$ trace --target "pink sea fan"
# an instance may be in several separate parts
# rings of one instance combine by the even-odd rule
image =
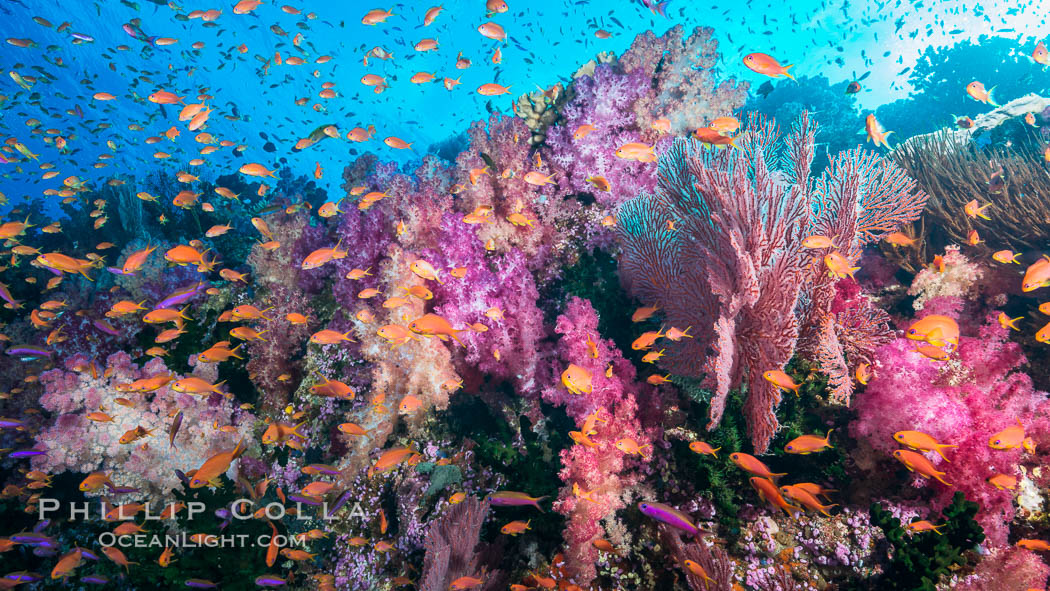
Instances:
[[[761,377],[766,370],[782,368],[792,356],[797,341],[838,338],[839,328],[818,333],[836,295],[820,257],[802,246],[804,238],[825,231],[850,261],[859,256],[861,247],[918,214],[926,197],[891,163],[855,150],[839,154],[811,191],[809,176],[813,153],[813,129],[804,113],[792,133],[782,144],[775,124],[753,117],[738,144],[742,148],[713,154],[702,151],[695,142],[678,142],[662,159],[657,194],[630,201],[620,209],[621,271],[626,289],[646,303],[662,307],[668,326],[694,327],[696,337],[672,345],[666,359],[672,373],[695,376],[705,373],[714,392],[710,407],[709,430],[719,425],[729,391],[746,382],[749,390],[744,409],[755,451],[763,454],[778,426],[775,411],[781,396],[779,390]],[[841,374],[847,342],[826,350],[826,365]],[[774,155],[785,150],[783,168],[771,167]],[[885,321],[869,308],[868,321],[877,327]],[[846,399],[849,393],[840,388],[838,395]]]

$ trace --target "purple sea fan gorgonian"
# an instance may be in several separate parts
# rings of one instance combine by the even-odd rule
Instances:
[[[779,426],[775,413],[782,393],[763,378],[764,372],[784,368],[800,340],[830,338],[838,333],[809,320],[828,315],[836,292],[823,257],[833,249],[810,249],[803,246],[805,238],[819,234],[830,237],[839,253],[851,263],[858,259],[863,246],[919,215],[927,197],[890,162],[858,151],[841,152],[814,186],[810,179],[815,134],[807,115],[803,113],[791,134],[781,142],[776,123],[753,116],[737,141],[740,150],[705,151],[693,140],[679,140],[661,160],[656,194],[641,196],[620,207],[621,276],[627,290],[647,304],[660,306],[667,327],[692,328],[695,338],[667,344],[666,366],[675,375],[705,376],[714,391],[709,410],[709,430],[719,425],[730,389],[748,385],[744,410],[755,451],[763,454]]]

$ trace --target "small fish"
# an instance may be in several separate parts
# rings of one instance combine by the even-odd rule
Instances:
[[[814,435],[804,435],[792,440],[784,447],[785,453],[804,455],[815,453],[832,448],[829,442],[830,434],[835,429],[829,429],[824,439]]]

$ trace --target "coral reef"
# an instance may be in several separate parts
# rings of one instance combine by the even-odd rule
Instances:
[[[1040,150],[1023,146],[982,148],[972,141],[942,132],[912,139],[893,152],[894,159],[931,196],[921,224],[908,233],[919,241],[916,249],[904,249],[914,269],[950,244],[967,244],[971,231],[976,231],[982,242],[998,249],[1008,248],[1020,252],[1045,246],[1050,239],[1045,230],[1050,224],[1050,205],[1044,197],[1050,190],[1050,179],[1047,175]],[[980,204],[995,203],[989,214],[995,219],[989,220],[962,215],[964,205],[975,198]],[[992,252],[985,246],[980,246],[980,252]]]
[[[786,366],[800,337],[800,318],[795,316],[802,300],[801,329],[814,331],[829,310],[835,294],[826,261],[802,244],[812,234],[829,238],[845,265],[858,259],[862,248],[918,216],[927,197],[891,163],[873,154],[854,151],[839,154],[811,190],[809,175],[814,139],[808,118],[803,114],[791,135],[781,142],[776,125],[752,117],[737,150],[728,150],[712,155],[694,144],[679,141],[662,160],[657,194],[630,201],[620,210],[621,271],[628,290],[644,302],[661,307],[670,326],[693,328],[695,337],[670,346],[667,365],[673,373],[698,377],[704,367],[715,392],[710,411],[709,430],[719,424],[729,390],[746,383],[750,389],[745,408],[754,449],[762,454],[779,426],[774,412],[781,399],[780,390],[762,377],[765,372]],[[787,163],[782,169],[769,167],[782,149]],[[849,269],[830,272],[844,276]],[[833,334],[825,329],[825,340]]]
[[[966,325],[955,356],[942,365],[914,351],[915,341],[899,338],[875,351],[874,371],[877,375],[854,406],[857,418],[850,426],[850,433],[878,456],[857,460],[872,469],[880,456],[893,461],[890,454],[901,446],[893,437],[898,431],[919,430],[946,444],[957,446],[945,451],[951,463],[928,453],[952,487],[937,483],[915,484],[932,489],[933,508],[945,507],[955,490],[980,504],[981,510],[977,517],[991,545],[1006,544],[1009,525],[1015,514],[1014,491],[993,486],[986,481],[997,474],[1020,477],[1022,466],[1030,470],[1039,464],[1043,456],[1032,457],[1022,449],[993,449],[988,442],[998,432],[1020,421],[1034,438],[1047,431],[1050,408],[1046,394],[1035,390],[1029,376],[1019,370],[1026,362],[1018,344],[1007,341],[1009,331],[996,321],[996,313],[991,312],[980,325]],[[935,301],[923,310],[929,314],[941,312],[952,302]]]
[[[253,421],[251,416],[235,409],[225,397],[217,395],[198,397],[172,391],[168,384],[149,392],[129,392],[128,387],[133,381],[161,375],[170,375],[162,360],[154,359],[140,367],[125,353],[119,351],[108,358],[104,367],[99,367],[84,356],[73,356],[66,361],[64,369],[53,369],[40,376],[45,389],[40,399],[41,406],[57,415],[53,425],[36,436],[45,453],[32,461],[35,469],[55,473],[68,470],[85,474],[100,471],[110,474],[115,486],[136,489],[131,496],[158,502],[170,498],[174,489],[182,486],[175,470],[184,472],[195,469],[214,454],[233,449],[239,439],[248,437]],[[177,412],[181,412],[182,427],[171,437],[171,445],[164,439]],[[126,433],[140,427],[149,433],[126,443],[120,440]],[[121,403],[118,398],[131,398],[129,403]]]

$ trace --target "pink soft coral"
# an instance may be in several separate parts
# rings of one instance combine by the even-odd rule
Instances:
[[[174,392],[167,385],[154,392],[132,396],[136,403],[131,406],[116,404],[115,398],[128,395],[117,388],[140,378],[169,373],[161,359],[153,359],[141,367],[134,364],[127,353],[119,352],[109,356],[105,370],[92,373],[85,356],[75,356],[66,360],[66,369],[53,369],[41,375],[40,381],[46,390],[40,399],[41,406],[58,415],[53,425],[39,433],[37,440],[47,454],[33,459],[33,468],[54,474],[66,471],[85,473],[100,470],[107,472],[117,486],[128,486],[140,489],[138,494],[155,500],[167,498],[180,483],[175,470],[187,471],[195,469],[214,454],[232,449],[239,439],[249,437],[250,417],[243,417],[226,398],[216,395],[202,398]],[[119,444],[120,435],[138,426],[154,431],[153,436],[134,444]],[[177,409],[183,411],[183,422],[172,447],[165,436]],[[102,406],[113,421],[103,422],[87,419],[87,413],[98,411]],[[234,427],[224,431],[213,429],[214,424]]]
[[[589,416],[596,415],[598,419],[594,424],[595,434],[590,435],[593,446],[577,444],[562,452],[563,469],[559,475],[566,484],[554,509],[569,517],[565,533],[567,566],[579,579],[588,581],[594,578],[597,551],[591,542],[604,535],[601,520],[612,519],[614,513],[625,507],[631,496],[631,488],[642,480],[641,459],[635,460],[616,447],[617,442],[632,439],[649,457],[658,431],[642,422],[636,392],[645,400],[656,400],[656,393],[652,387],[635,382],[635,369],[611,342],[599,337],[597,314],[586,300],[573,298],[557,321],[556,330],[561,336],[558,346],[560,374],[571,362],[591,375],[592,391],[588,394],[572,394],[561,384],[545,388],[543,398],[548,402],[563,406],[578,428],[583,428]],[[576,495],[576,491],[590,494],[591,501]],[[611,367],[611,374],[607,378],[606,369]],[[613,544],[625,541],[612,539]]]
[[[850,433],[885,458],[900,446],[892,439],[895,431],[918,430],[935,437],[939,442],[959,446],[945,451],[951,462],[947,463],[932,453],[927,454],[953,486],[946,487],[938,483],[924,482],[924,486],[932,488],[934,508],[940,508],[948,504],[954,491],[960,490],[982,506],[977,518],[992,545],[1006,544],[1009,524],[1014,517],[1013,491],[996,489],[985,480],[998,473],[1021,477],[1020,466],[1035,464],[1038,459],[1025,454],[1022,449],[996,450],[988,445],[992,435],[1020,421],[1039,446],[1050,442],[1050,406],[1046,393],[1035,391],[1029,376],[1017,370],[1026,360],[1018,345],[1007,340],[1007,330],[1002,328],[992,312],[979,327],[971,327],[964,322],[958,350],[950,361],[940,364],[914,352],[915,341],[899,338],[875,352],[875,378],[855,404],[857,418],[850,426]],[[933,298],[926,309],[939,307],[941,298]]]

